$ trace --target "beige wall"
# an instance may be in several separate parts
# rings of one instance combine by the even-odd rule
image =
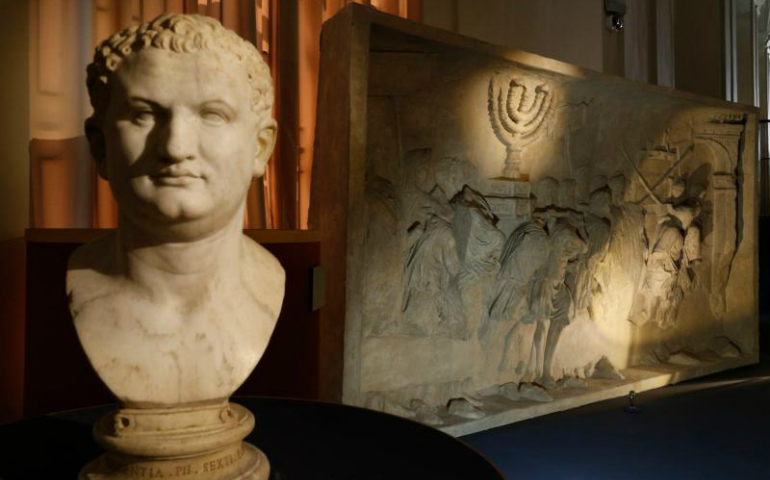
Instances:
[[[721,0],[674,0],[674,11],[675,89],[677,89],[718,98],[724,98],[724,78],[723,55],[724,35],[723,20],[724,8]]]
[[[624,40],[623,44],[624,56],[624,76],[629,79],[649,83],[658,83],[657,64],[657,50],[656,34],[658,11],[658,2],[654,0],[634,0],[627,3],[627,12],[624,20],[625,26],[623,32]],[[663,43],[660,47],[666,47]]]
[[[423,0],[423,22],[427,24],[500,45],[504,45],[575,64],[598,71],[603,71],[603,0]]]
[[[29,194],[28,153],[29,131],[29,52],[28,48],[29,30],[29,6],[25,0],[0,0],[0,63],[3,77],[0,83],[0,104],[3,108],[0,112],[0,173],[0,240],[23,236],[28,220],[29,207],[28,200]]]
[[[660,84],[691,92],[725,99],[724,41],[724,0],[627,0],[626,28],[620,33],[609,32],[604,23],[603,0],[423,0],[423,19],[425,23],[497,44],[504,45],[564,61],[605,73],[621,75],[634,80]],[[740,99],[744,104],[751,94],[751,84],[739,83]],[[746,43],[739,32],[737,40]]]
[[[735,59],[737,67],[736,91],[737,95],[736,101],[743,104],[759,106],[759,92],[754,90],[754,57],[756,50],[755,39],[752,34],[754,26],[752,22],[756,22],[753,0],[737,0],[735,7],[736,26],[735,39]]]

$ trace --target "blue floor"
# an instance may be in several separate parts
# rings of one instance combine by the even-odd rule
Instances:
[[[643,411],[633,414],[624,412],[627,399],[615,399],[466,436],[461,439],[491,460],[510,480],[521,479],[531,480],[674,479],[770,479],[770,361],[759,365],[707,377],[678,385],[639,394],[636,401]]]

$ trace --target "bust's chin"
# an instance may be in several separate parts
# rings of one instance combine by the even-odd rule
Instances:
[[[176,241],[181,242],[192,241],[210,236],[236,224],[239,232],[242,225],[244,202],[231,206],[215,208],[208,203],[200,202],[181,201],[173,198],[167,198],[141,209],[121,211],[120,224],[121,230],[129,229],[137,233],[142,232],[152,237],[166,241]]]
[[[202,199],[197,196],[188,194],[186,195],[163,195],[156,201],[154,206],[158,216],[162,220],[166,220],[172,223],[193,221],[202,219],[211,214],[214,208],[211,201]]]

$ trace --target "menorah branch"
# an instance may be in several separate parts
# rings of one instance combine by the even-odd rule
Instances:
[[[488,93],[488,108],[491,125],[496,136],[506,147],[506,156],[504,170],[504,176],[513,178],[518,177],[520,173],[521,151],[530,143],[536,139],[551,110],[552,102],[552,96],[548,88],[544,85],[538,85],[534,90],[534,98],[529,89],[524,83],[515,78],[502,79],[494,77],[490,79]]]

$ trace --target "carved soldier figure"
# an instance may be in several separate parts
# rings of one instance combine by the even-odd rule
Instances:
[[[402,310],[405,314],[406,332],[421,335],[428,333],[461,337],[469,336],[466,308],[463,302],[461,288],[479,276],[496,268],[503,235],[493,226],[497,221],[485,199],[465,183],[475,179],[475,170],[456,156],[444,156],[432,162],[430,149],[421,149],[408,152],[408,171],[414,175],[404,192],[406,204],[408,231]]]
[[[607,254],[609,246],[611,233],[611,192],[606,186],[595,191],[590,195],[588,208],[584,215],[584,229],[587,240],[587,252],[580,261],[574,279],[576,309],[581,310],[588,308],[591,315],[590,301],[598,284],[594,279],[599,263],[603,261]]]
[[[410,173],[404,193],[404,206],[408,228],[407,249],[404,267],[404,288],[401,309],[404,313],[404,333],[421,336],[442,331],[446,333],[464,330],[464,321],[458,279],[461,268],[452,226],[454,214],[444,189],[437,184],[431,163],[431,149],[421,149],[407,153],[405,170]]]
[[[578,234],[574,226],[565,220],[559,220],[549,231],[550,252],[544,273],[533,291],[531,314],[537,317],[538,329],[535,335],[535,344],[532,351],[536,353],[537,363],[536,373],[540,374],[540,382],[549,388],[553,382],[551,369],[554,353],[562,331],[571,321],[574,315],[573,293],[566,281],[569,262],[586,253],[587,249],[585,242]],[[539,348],[543,349],[541,354]]]
[[[692,286],[691,260],[695,263],[700,257],[700,230],[693,222],[701,214],[700,199],[685,196],[686,184],[681,180],[672,185],[672,199],[665,204],[668,215],[662,219],[647,262],[646,271],[635,312],[631,319],[638,327],[653,319],[662,327],[668,327],[675,321],[679,305],[684,295]]]
[[[421,233],[407,254],[405,270],[405,289],[402,307],[409,333],[420,335],[440,333],[449,334],[464,332],[465,320],[459,285],[459,277],[461,267],[451,223],[437,215],[432,215],[421,229]]]
[[[624,175],[617,175],[608,179],[608,184],[612,197],[612,204],[610,208],[610,235],[608,249],[602,260],[598,262],[593,278],[592,292],[589,301],[589,306],[592,319],[604,318],[605,320],[625,322],[630,312],[643,275],[643,271],[648,254],[648,247],[644,227],[644,212],[642,207],[625,199],[627,181]]]
[[[500,371],[515,368],[517,374],[529,374],[530,381],[537,379],[548,385],[552,383],[550,371],[556,346],[563,328],[570,323],[574,312],[573,294],[566,282],[569,262],[587,251],[585,242],[580,238],[574,226],[563,218],[552,221],[547,233],[535,222],[524,224],[513,233],[504,250],[501,269],[489,309],[492,321],[511,318],[513,323],[505,335],[503,354],[499,367]]]
[[[549,255],[550,247],[547,233],[539,222],[532,221],[524,223],[515,229],[506,242],[500,260],[501,266],[491,293],[486,317],[479,332],[479,336],[481,343],[487,346],[498,333],[503,335],[503,350],[498,367],[498,371],[514,370],[516,374],[523,375],[529,366],[535,329],[535,316],[530,315],[530,297],[533,284],[541,275]]]
[[[505,241],[504,234],[495,227],[498,220],[485,198],[479,193],[466,185],[453,199],[451,203],[455,212],[453,223],[453,227],[460,257],[463,267],[460,280],[461,286],[471,284],[485,274],[494,272],[498,269],[501,250]]]

